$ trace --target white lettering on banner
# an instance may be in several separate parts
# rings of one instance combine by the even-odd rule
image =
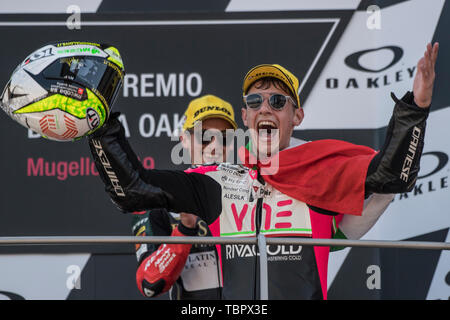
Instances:
[[[154,95],[153,91],[147,91],[147,88],[153,88],[154,86],[153,82],[150,80],[153,80],[154,76],[154,74],[141,74],[140,89],[141,97],[153,97]]]
[[[145,138],[152,137],[154,133],[155,129],[155,120],[153,115],[151,114],[144,114],[140,117],[139,124],[139,132],[141,136]],[[146,126],[148,122],[148,130]]]
[[[176,95],[176,74],[173,73],[169,74],[169,75],[167,83],[165,82],[164,75],[162,74],[157,74],[156,77],[156,84],[157,82],[156,89],[157,89],[156,94],[158,96],[169,96],[175,97]],[[163,94],[160,93],[162,92]]]
[[[159,118],[156,124],[155,115],[148,113],[144,113],[146,114],[142,114],[139,120],[139,132],[141,136],[145,138],[156,137],[160,137],[164,133],[169,137],[173,136],[174,132],[182,127],[183,119],[178,113],[172,113],[172,125],[170,122],[168,114],[162,113]]]
[[[184,96],[184,74],[180,73],[182,74],[179,74],[178,81],[178,94],[180,97]]]
[[[186,75],[183,73],[172,73],[168,74],[160,73],[143,73],[139,75],[133,74],[128,74],[124,76],[123,93],[124,97],[172,97],[184,97],[186,92],[187,96],[195,97],[201,94],[203,87],[203,83],[201,75],[198,73],[193,72]]]
[[[123,114],[121,114],[118,118],[118,119],[121,123],[123,127],[125,132],[125,136],[128,138],[130,137],[130,133],[128,124],[126,118],[127,117]]]
[[[163,132],[166,132],[167,136],[170,136],[172,131],[170,130],[170,126],[168,118],[168,115],[164,113],[165,114],[161,114],[160,119],[160,120],[158,123],[157,129],[155,135],[157,137],[161,136],[162,131]]]
[[[186,79],[186,92],[191,96],[196,96],[200,95],[202,88],[202,80],[200,74],[196,73],[190,73]],[[193,83],[196,83],[196,86],[194,87]],[[193,89],[195,88],[196,90]]]
[[[123,95],[124,97],[128,97],[129,90],[131,89],[132,91],[132,97],[137,97],[139,96],[138,89],[137,84],[138,86],[138,77],[134,74],[127,74],[124,76],[123,91]]]

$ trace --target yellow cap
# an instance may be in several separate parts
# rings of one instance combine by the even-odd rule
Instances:
[[[207,118],[221,118],[227,121],[232,125],[234,129],[237,129],[237,125],[235,121],[234,115],[234,111],[231,104],[213,95],[206,95],[199,98],[192,100],[189,105],[184,115],[185,117],[185,121],[183,125],[183,130],[189,130],[195,126],[196,122],[204,120]]]
[[[248,90],[253,83],[262,78],[269,77],[277,78],[287,85],[287,86],[293,95],[296,99],[297,107],[300,107],[300,102],[298,93],[299,87],[299,81],[293,74],[283,67],[277,64],[263,64],[255,67],[250,70],[246,75],[244,79],[243,90],[244,96]]]

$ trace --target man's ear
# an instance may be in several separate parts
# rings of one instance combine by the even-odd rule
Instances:
[[[303,120],[304,116],[304,112],[302,107],[298,108],[295,108],[294,111],[294,115],[293,122],[294,126],[296,126],[300,125]]]
[[[245,108],[241,108],[241,115],[243,122],[246,127],[248,127],[247,120],[247,108],[243,107]]]
[[[190,142],[191,144],[190,133],[187,131],[183,131],[179,138],[181,143],[183,147],[184,148],[188,150],[190,149]]]

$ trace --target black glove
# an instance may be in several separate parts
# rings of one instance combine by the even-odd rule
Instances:
[[[88,140],[92,156],[100,176],[105,186],[105,190],[110,196],[113,202],[118,206],[121,211],[128,212],[141,211],[146,209],[159,208],[167,208],[169,200],[171,196],[159,188],[153,186],[143,181],[140,177],[140,173],[144,170],[139,160],[132,150],[125,136],[123,127],[118,119],[120,113],[117,112],[112,114],[106,123],[99,129],[90,136]]]
[[[429,108],[426,109],[420,108],[414,104],[414,97],[411,91],[404,95],[400,101],[394,94],[390,94],[396,103],[387,131],[387,134],[384,145],[381,150],[372,161],[369,167],[366,182],[366,195],[370,193],[402,193],[411,191],[415,185],[420,167],[420,158],[423,151],[426,122],[429,112]]]

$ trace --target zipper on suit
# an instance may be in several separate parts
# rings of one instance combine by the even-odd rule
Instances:
[[[262,219],[262,215],[263,201],[264,197],[258,197],[257,200],[256,208],[255,213],[255,221],[256,237],[259,235],[261,227]],[[258,288],[257,283],[259,283],[259,277],[257,277],[259,268],[259,263],[258,254],[256,254],[255,257],[254,283],[254,293],[253,300],[257,300],[256,299],[259,295],[259,293],[257,289]],[[261,183],[261,187],[262,189],[264,185],[265,187],[265,183],[262,179],[258,170],[258,175],[257,179]],[[263,192],[263,196],[264,194],[264,190],[262,190]],[[257,253],[258,251],[259,253],[259,247],[258,249]],[[261,190],[258,191],[261,192]]]

